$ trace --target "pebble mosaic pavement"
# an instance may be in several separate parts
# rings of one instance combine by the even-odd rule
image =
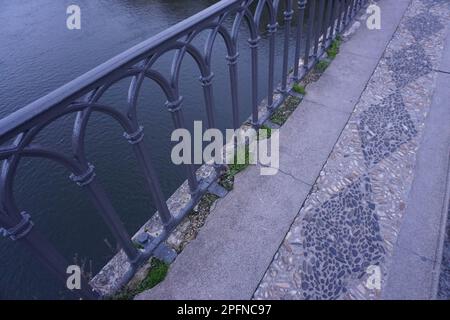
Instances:
[[[388,274],[390,261],[406,205],[406,201],[413,179],[416,156],[433,92],[437,66],[442,53],[450,15],[450,0],[412,0],[397,30],[389,44],[341,136],[307,199],[254,294],[254,299],[379,299]],[[381,286],[373,285],[368,281],[375,267],[380,271]]]

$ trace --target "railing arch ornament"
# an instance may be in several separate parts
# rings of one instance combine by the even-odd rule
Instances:
[[[83,187],[91,183],[95,177],[95,166],[89,163],[86,171],[80,175],[79,175],[72,173],[69,177],[72,181],[76,183],[78,186]]]
[[[184,98],[183,96],[179,96],[178,99],[177,99],[173,101],[167,101],[166,103],[166,107],[169,112],[174,113],[181,110],[181,106],[183,102]]]
[[[215,75],[212,71],[208,76],[204,77],[204,76],[199,77],[199,79],[203,87],[207,87],[212,85],[212,81],[213,81]]]
[[[131,133],[124,132],[124,134],[123,134],[126,140],[132,145],[140,143],[144,138],[144,128],[143,126],[139,126],[139,127],[135,132]]]
[[[307,0],[299,0],[298,2],[298,6],[299,10],[303,10],[305,9],[307,4]]]
[[[20,214],[22,218],[18,224],[8,229],[2,228],[0,228],[0,234],[5,237],[9,237],[11,240],[15,241],[19,240],[24,237],[30,232],[34,225],[34,224],[31,220],[31,216],[24,211],[20,213]]]

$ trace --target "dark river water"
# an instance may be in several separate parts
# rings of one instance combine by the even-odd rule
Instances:
[[[7,115],[55,89],[123,51],[216,2],[211,0],[37,0],[0,0],[0,118]],[[58,166],[45,160],[34,159],[21,162],[14,189],[17,202],[21,208],[31,214],[36,227],[72,262],[84,265],[86,270],[95,274],[116,252],[114,240],[83,191],[68,179],[69,173]],[[130,148],[123,137],[119,126],[108,118],[96,115],[92,119],[88,128],[87,151],[89,161],[95,164],[98,179],[106,189],[129,233],[133,235],[155,210]],[[56,281],[21,244],[0,237],[0,299],[59,299],[64,298],[63,289]],[[163,94],[150,81],[144,85],[139,100],[140,123],[145,127],[147,148],[157,170],[165,196],[169,197],[185,178],[183,169],[170,163],[170,135],[173,128],[169,113],[165,111]],[[230,91],[224,45],[219,40],[214,51],[214,83],[217,123],[221,129],[232,128]],[[184,109],[186,121],[190,127],[194,120],[205,120],[202,90],[198,80],[199,72],[192,60],[187,59],[182,66],[181,93],[185,99]],[[247,44],[248,32],[243,28],[240,35],[239,84],[242,122],[250,113],[250,55]],[[61,150],[69,150],[73,116],[56,121],[39,135],[38,142]],[[121,109],[126,101],[127,81],[114,86],[102,100]],[[67,30],[66,25],[66,7],[75,3],[81,7],[81,30]],[[260,98],[265,96],[268,60],[267,41],[263,39],[260,52]],[[276,80],[280,82],[281,66],[282,31],[278,31]],[[162,72],[167,72],[171,56],[166,56],[157,64]]]

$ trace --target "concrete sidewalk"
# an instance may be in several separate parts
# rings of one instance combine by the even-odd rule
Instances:
[[[439,222],[430,216],[424,217],[423,212],[409,213],[412,209],[421,207],[406,200],[413,180],[417,147],[421,144],[426,112],[432,103],[427,100],[433,89],[436,72],[424,72],[413,67],[395,70],[396,66],[403,67],[402,53],[410,54],[409,47],[414,40],[420,43],[427,60],[436,69],[442,35],[448,31],[434,24],[433,38],[422,39],[420,34],[416,34],[414,23],[423,23],[421,13],[425,8],[439,20],[446,19],[448,3],[436,0],[380,0],[379,4],[382,10],[382,31],[370,31],[363,25],[352,38],[343,45],[341,52],[321,78],[307,87],[307,96],[280,131],[280,172],[274,176],[260,176],[260,168],[253,166],[237,176],[234,190],[219,201],[195,240],[190,243],[171,265],[167,278],[155,288],[140,295],[136,299],[233,299],[380,298],[380,289],[364,290],[359,287],[366,280],[359,276],[367,267],[364,263],[356,268],[360,254],[370,249],[370,264],[383,269],[383,288],[402,297],[405,288],[400,266],[408,260],[399,256],[396,243],[399,222],[404,215],[405,237],[411,237],[415,223],[408,227],[408,220],[426,219],[437,236]],[[449,135],[446,136],[445,119],[450,109],[441,102],[446,92],[437,90],[423,141],[429,150],[422,148],[418,157],[417,174],[412,193],[428,193],[429,188],[435,188],[433,202],[438,208],[438,201],[443,194],[441,173],[445,164],[441,161]],[[326,224],[328,236],[353,241],[342,236],[341,220],[352,216],[357,223],[362,219],[357,215],[362,213],[365,226],[373,226],[361,230],[373,243],[363,243],[353,258],[349,259],[355,248],[327,246],[325,256],[311,246],[317,248],[328,241],[321,228]],[[390,139],[396,144],[382,154],[374,153],[375,143],[369,134],[374,121],[386,121],[385,115],[379,113],[384,107],[396,109],[393,122],[397,136],[382,136],[379,141]],[[432,151],[439,166],[433,173],[437,184],[421,182],[429,167],[423,166]],[[437,247],[436,238],[421,241],[427,254]],[[346,262],[330,267],[326,259],[341,255]],[[391,197],[379,200],[380,189],[392,188]],[[435,130],[444,130],[442,140],[432,140]],[[346,234],[360,233],[353,226]],[[441,213],[433,210],[433,215],[437,220]],[[446,59],[439,67],[445,69],[448,63]],[[392,174],[387,182],[383,174]],[[412,272],[422,272],[424,269],[415,268]],[[317,268],[309,275],[307,270],[312,268]],[[311,280],[319,274],[321,280]],[[400,232],[398,243],[404,238]],[[422,204],[427,202],[413,197]],[[423,280],[421,286],[430,285]],[[333,235],[328,230],[337,230]]]

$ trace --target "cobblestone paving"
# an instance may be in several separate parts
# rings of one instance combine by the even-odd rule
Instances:
[[[434,88],[435,70],[442,53],[447,26],[450,19],[450,0],[413,0],[350,119],[305,203],[254,295],[255,299],[378,299],[389,271],[389,263],[397,237],[407,198],[413,179],[415,160]],[[377,273],[381,282],[372,281]]]

